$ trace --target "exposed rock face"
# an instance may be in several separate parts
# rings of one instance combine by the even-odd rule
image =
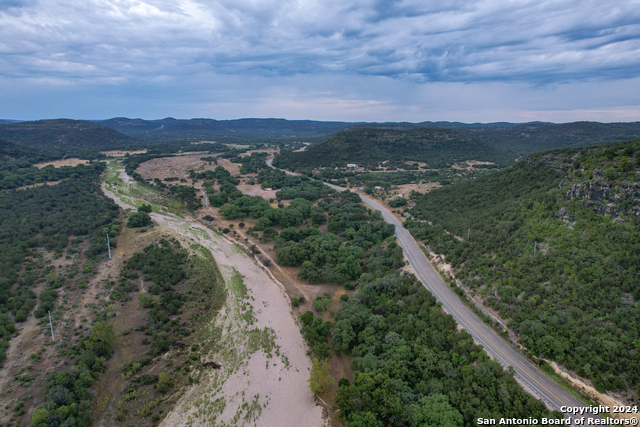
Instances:
[[[602,215],[609,215],[617,217],[620,214],[628,214],[631,212],[620,212],[620,206],[621,202],[626,202],[632,204],[632,215],[640,216],[640,187],[638,182],[632,182],[610,183],[604,177],[587,182],[565,184],[564,181],[560,183],[560,188],[566,188],[566,197],[573,200],[579,200],[586,204],[595,212]],[[564,215],[559,212],[556,216],[559,218]]]

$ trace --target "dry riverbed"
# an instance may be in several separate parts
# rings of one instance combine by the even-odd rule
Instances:
[[[202,426],[206,425],[261,426],[321,426],[326,424],[322,407],[316,404],[307,382],[311,365],[300,329],[282,285],[274,281],[245,250],[224,237],[190,218],[185,219],[155,213],[151,216],[165,234],[170,234],[191,250],[210,250],[224,275],[227,288],[227,301],[211,326],[210,336],[215,348],[207,357],[223,366],[218,370],[204,370],[200,372],[198,381],[186,390],[162,422],[160,426]],[[112,192],[106,191],[107,195],[124,207],[129,205]]]

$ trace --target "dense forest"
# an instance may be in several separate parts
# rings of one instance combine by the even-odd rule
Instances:
[[[208,119],[193,119],[187,120],[168,118],[157,120],[150,120],[119,118],[115,118],[96,122],[102,125],[110,127],[125,135],[138,138],[166,140],[180,138],[187,140],[212,140],[229,143],[290,143],[302,140],[307,141],[320,142],[325,140],[351,123],[335,122],[325,122],[305,120],[261,119],[220,120]]]
[[[5,190],[18,188],[27,185],[39,183],[56,181],[68,178],[75,173],[71,167],[59,168],[47,167],[40,169],[33,166],[38,163],[55,159],[56,157],[8,142],[0,139],[0,190]]]
[[[21,157],[17,159],[6,159],[0,162],[0,190],[9,190],[36,184],[50,183],[71,178],[76,178],[79,176],[78,169],[71,166],[64,166],[57,168],[51,165],[40,168],[33,165],[42,160],[44,156],[32,156],[30,157]],[[0,148],[4,142],[0,140]]]
[[[455,270],[456,277],[483,299],[485,304],[497,310],[533,355],[553,359],[582,376],[589,378],[597,389],[602,391],[637,387],[640,382],[640,290],[639,283],[640,229],[638,200],[639,186],[637,175],[640,164],[640,140],[587,148],[565,149],[533,155],[507,170],[431,192],[418,199],[405,226],[436,253],[443,254]]]
[[[561,124],[543,123],[528,123],[519,125],[504,123],[491,125],[424,122],[416,124],[404,123],[366,124],[352,125],[322,144],[310,147],[301,152],[284,151],[281,156],[274,161],[274,165],[287,169],[298,170],[328,166],[335,167],[353,163],[373,169],[383,162],[388,166],[411,169],[411,164],[404,166],[404,162],[426,162],[430,168],[444,168],[454,163],[469,160],[490,161],[501,167],[512,164],[516,158],[540,151],[566,147],[580,147],[626,140],[640,136],[640,122],[630,123],[611,123],[581,122]]]
[[[337,322],[332,335],[335,349],[355,355],[351,365],[355,371],[355,383],[342,380],[334,402],[347,427],[372,426],[476,426],[478,418],[562,418],[561,414],[548,412],[544,404],[524,392],[509,372],[496,362],[490,360],[482,348],[474,344],[473,339],[465,330],[457,332],[455,320],[443,312],[433,296],[412,276],[402,276],[392,273],[366,283],[355,297],[345,302],[335,318]]]
[[[9,124],[0,124],[0,138],[25,147],[35,149],[54,156],[78,157],[91,159],[99,156],[99,151],[133,148],[139,145],[137,140],[126,136],[108,127],[84,121],[61,119],[57,120],[47,120]]]
[[[330,203],[323,201],[318,204],[319,213],[327,212],[328,232],[323,235],[314,227],[298,231],[287,229],[282,230],[276,243],[276,254],[279,264],[287,266],[301,266],[298,276],[312,283],[323,282],[342,284],[353,289],[352,281],[364,279],[381,277],[396,268],[403,266],[402,250],[393,242],[382,248],[380,244],[393,235],[395,228],[383,220],[379,212],[372,212],[360,204],[360,197],[356,194],[347,191],[339,194],[339,199]],[[295,199],[294,202],[306,202],[310,208],[304,212],[307,216],[311,215],[311,203],[303,199]],[[318,219],[313,220],[317,225]]]
[[[559,124],[546,122],[510,123],[506,122],[488,123],[432,122],[412,123],[356,124],[348,126],[345,130],[368,128],[405,130],[419,128],[430,128],[455,129],[461,132],[474,135],[484,141],[502,150],[513,151],[523,156],[537,152],[561,148],[574,147],[583,147],[614,142],[624,141],[640,137],[640,122],[617,123],[577,122]]]
[[[67,276],[60,274],[45,265],[40,248],[54,252],[54,256],[59,257],[70,244],[67,254],[77,253],[79,244],[88,241],[90,246],[83,252],[89,259],[107,251],[105,239],[107,232],[114,238],[119,231],[118,208],[111,200],[101,196],[98,183],[99,176],[105,168],[105,164],[99,163],[87,166],[80,165],[71,169],[71,178],[53,186],[43,186],[21,190],[4,191],[0,192],[0,278],[0,318],[6,326],[0,327],[0,363],[4,357],[4,349],[12,321],[20,322],[25,321],[36,304],[36,296],[32,289],[34,285],[43,281],[53,288],[63,286],[66,280],[78,273],[77,268]]]
[[[273,164],[281,168],[299,170],[297,169],[324,167],[333,165],[343,167],[351,163],[371,168],[377,167],[384,162],[397,163],[412,162],[426,162],[429,168],[445,168],[457,162],[469,160],[488,161],[503,166],[510,164],[518,156],[515,152],[497,148],[471,133],[458,130],[442,129],[417,128],[406,130],[376,129],[360,129],[342,132],[322,144],[310,147],[300,152],[285,152],[274,160]]]
[[[474,426],[478,418],[562,418],[561,414],[548,412],[543,403],[526,394],[510,374],[497,363],[490,360],[481,347],[475,345],[471,336],[463,331],[457,331],[454,319],[443,312],[433,296],[411,275],[398,274],[405,264],[402,250],[396,243],[393,226],[385,222],[380,214],[364,207],[357,194],[347,191],[322,197],[316,206],[306,199],[294,199],[290,205],[278,210],[297,209],[305,220],[316,208],[318,216],[312,220],[314,224],[327,222],[327,232],[321,232],[316,226],[283,227],[280,223],[269,235],[274,238],[278,263],[287,266],[301,266],[299,277],[312,283],[323,282],[343,284],[346,289],[361,288],[355,297],[341,296],[341,308],[335,315],[335,322],[328,322],[308,311],[300,317],[304,325],[302,332],[316,358],[309,383],[320,391],[322,360],[331,357],[330,344],[337,351],[354,357],[350,365],[356,375],[353,385],[346,379],[340,379],[334,406],[347,427],[370,426]],[[244,215],[258,218],[271,208],[261,198],[244,195],[233,202]],[[274,184],[291,185],[308,182],[304,177],[291,177],[265,171],[263,177]],[[314,301],[316,311],[323,312],[329,303],[329,295],[325,294]],[[224,216],[226,205],[220,211]]]

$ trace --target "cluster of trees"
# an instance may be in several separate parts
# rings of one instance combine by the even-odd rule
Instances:
[[[91,397],[90,390],[94,379],[106,370],[106,363],[113,353],[116,337],[112,325],[104,321],[98,321],[92,327],[88,335],[83,338],[66,350],[73,362],[71,368],[63,372],[55,371],[49,374],[45,382],[43,404],[32,413],[31,426],[36,427],[54,426],[87,427],[91,425]]]
[[[388,203],[390,207],[395,208],[405,206],[409,203],[408,202],[404,197],[398,197],[389,201]]]
[[[326,359],[330,357],[330,346],[328,340],[330,331],[333,326],[332,322],[324,321],[321,316],[315,317],[311,311],[306,311],[300,318],[304,325],[301,332],[312,350],[320,359]]]
[[[175,185],[168,188],[171,195],[182,203],[190,210],[196,210],[202,207],[202,202],[198,196],[198,192],[194,187],[183,185]]]
[[[276,193],[276,197],[280,200],[289,200],[299,198],[303,198],[312,201],[316,201],[322,198],[332,197],[336,191],[318,181],[310,179],[306,176],[294,176],[288,175],[283,171],[271,169],[267,169],[259,172],[257,182],[261,184],[262,188],[266,188],[281,189]]]
[[[239,184],[239,180],[231,175],[223,166],[217,166],[214,171],[208,170],[197,173],[194,171],[190,171],[190,177],[194,179],[204,179],[203,187],[204,187],[208,194],[209,204],[215,207],[219,207],[225,204],[230,198],[234,200],[242,196],[242,192],[237,189],[235,185]],[[216,180],[220,185],[220,190],[217,194],[214,186]]]
[[[0,370],[2,366],[2,362],[6,356],[6,351],[9,346],[9,342],[12,336],[15,331],[15,325],[10,316],[5,313],[0,313]]]
[[[336,322],[332,335],[332,341],[336,350],[356,356],[350,364],[355,371],[355,381],[341,380],[334,403],[347,427],[366,426],[475,426],[477,418],[563,418],[559,413],[549,413],[544,404],[523,391],[510,373],[505,371],[499,363],[490,360],[482,348],[474,344],[473,339],[466,331],[457,331],[455,320],[443,312],[432,295],[412,276],[402,276],[392,273],[364,285],[356,296],[343,303],[336,317]]]
[[[640,140],[586,149],[566,149],[534,156],[507,170],[472,181],[433,191],[420,198],[412,213],[424,221],[408,220],[405,225],[417,239],[423,240],[434,252],[442,254],[455,269],[456,277],[484,298],[485,303],[498,311],[512,329],[521,335],[521,343],[535,355],[555,360],[582,376],[588,377],[599,391],[638,386],[640,382],[640,290],[638,283],[640,248],[640,222],[632,209],[636,195],[630,189],[638,184],[634,174],[640,159]]]
[[[378,212],[372,212],[356,202],[354,196],[360,200],[358,194],[347,192],[339,193],[342,200],[331,203],[321,202],[317,208],[326,211],[328,218],[328,233],[321,235],[319,231],[314,227],[298,230],[284,229],[276,241],[276,256],[280,264],[290,266],[302,266],[298,276],[312,283],[323,281],[341,284],[351,281],[382,276],[388,271],[403,265],[401,249],[393,242],[389,243],[385,249],[379,245],[394,234],[395,228],[383,220]]]
[[[138,210],[137,212],[130,215],[127,222],[127,227],[132,228],[146,227],[152,224],[151,216],[150,218],[149,214],[152,210],[151,205],[143,204]]]
[[[0,273],[0,314],[10,313],[16,322],[25,321],[36,304],[36,296],[30,289],[37,281],[45,281],[51,285],[59,286],[63,284],[65,279],[52,272],[47,270],[39,258],[38,248],[43,247],[60,255],[70,242],[69,236],[80,236],[91,243],[85,254],[88,258],[92,258],[106,252],[106,234],[110,234],[112,245],[115,246],[115,238],[119,231],[119,225],[116,221],[118,214],[118,207],[109,199],[100,195],[98,180],[105,167],[101,162],[87,166],[75,166],[72,178],[54,186],[43,186],[22,190],[16,190],[0,192]]]
[[[270,169],[267,165],[265,161],[268,154],[265,152],[253,152],[250,156],[246,156],[242,157],[238,155],[231,157],[229,160],[234,163],[239,163],[243,165],[240,169],[240,174],[257,173],[263,169]]]
[[[262,231],[268,234],[278,235],[272,231],[272,227],[278,226],[285,228],[300,226],[306,219],[311,217],[316,224],[320,224],[324,222],[325,218],[321,208],[315,207],[307,199],[295,199],[289,205],[278,208],[272,208],[269,202],[258,196],[252,196],[244,195],[230,202],[230,204],[220,207],[220,214],[225,218],[230,220],[250,217],[258,219],[257,224],[251,229],[257,231]]]
[[[175,286],[188,276],[184,266],[188,260],[188,254],[175,239],[170,240],[162,239],[156,244],[152,244],[144,248],[143,253],[137,253],[127,260],[121,274],[124,279],[135,278],[140,274],[144,275],[143,280],[153,282],[148,288],[148,292],[138,294],[137,298],[141,307],[150,310],[147,319],[147,332],[152,336],[153,340],[150,345],[150,355],[156,355],[168,351],[171,341],[171,330],[180,335],[187,336],[190,332],[176,324],[170,323],[171,317],[178,314],[188,296],[175,291]]]

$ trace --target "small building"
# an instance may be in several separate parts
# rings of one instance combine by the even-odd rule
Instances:
[[[377,190],[384,190],[384,188],[380,186],[375,186],[374,189]]]
[[[357,168],[357,164],[347,164],[347,168]]]

